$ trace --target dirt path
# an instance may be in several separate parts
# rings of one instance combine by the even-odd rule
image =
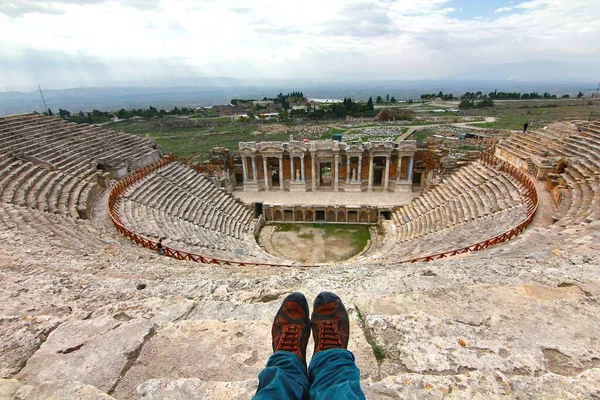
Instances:
[[[408,128],[408,131],[400,136],[397,140],[397,142],[403,141],[411,135],[414,131],[426,128],[436,127],[442,125],[448,125],[458,127],[467,127],[476,128],[470,125],[492,123],[496,121],[496,117],[485,117],[484,121],[463,122],[459,123],[437,124],[424,125],[414,126],[402,126]],[[479,129],[485,129],[484,127]]]
[[[464,122],[454,123],[442,123],[423,125],[393,125],[393,127],[399,127],[408,129],[405,133],[401,134],[395,142],[399,142],[405,140],[415,131],[425,128],[429,128],[436,127],[442,125],[448,125],[458,127],[467,127],[479,129],[487,129],[485,128],[479,128],[471,125],[483,124],[488,123],[492,123],[496,121],[496,117],[484,117],[483,121]],[[344,133],[349,133],[366,128],[363,126],[359,126],[358,127],[348,128]],[[327,127],[332,128],[340,129],[340,126],[327,125]]]
[[[556,211],[556,207],[548,190],[546,190],[544,182],[538,181],[534,176],[530,176],[536,187],[538,194],[538,201],[539,199],[538,208],[536,214],[530,226],[541,227],[550,227],[553,223],[553,219],[552,217]]]
[[[327,261],[325,257],[325,243],[322,231],[318,229],[310,228],[302,228],[308,230],[313,236],[312,259],[312,264],[322,263]]]

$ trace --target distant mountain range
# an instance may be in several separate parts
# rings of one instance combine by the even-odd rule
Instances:
[[[600,70],[597,64],[590,63],[585,60],[575,61],[566,61],[562,62],[547,60],[534,60],[536,61],[517,62],[493,65],[486,67],[481,67],[448,77],[448,79],[457,80],[488,80],[499,81],[549,83],[554,82],[587,82],[580,77],[595,77],[596,85],[600,78]]]
[[[417,99],[423,93],[437,93],[441,90],[445,93],[462,94],[467,91],[512,91],[529,92],[534,91],[560,94],[596,91],[597,82],[564,82],[536,80],[522,81],[505,77],[499,80],[498,75],[520,77],[514,74],[520,69],[514,64],[507,64],[503,69],[491,68],[487,71],[480,71],[481,76],[498,76],[495,78],[476,80],[457,77],[444,80],[345,82],[314,82],[302,83],[286,81],[265,81],[259,84],[228,78],[211,78],[196,82],[203,85],[168,87],[121,87],[79,88],[43,91],[48,106],[56,113],[60,107],[72,112],[98,110],[111,110],[153,107],[168,109],[177,106],[199,107],[226,104],[233,98],[253,98],[274,97],[280,92],[303,91],[306,97],[325,98],[336,98],[351,97],[356,100],[366,101],[369,97],[383,96],[389,94],[399,100],[406,99]],[[0,115],[5,115],[35,111],[42,112],[44,107],[39,91],[35,90],[30,92],[0,92]],[[538,77],[543,76],[541,64],[531,64],[532,68],[536,65],[541,69]]]

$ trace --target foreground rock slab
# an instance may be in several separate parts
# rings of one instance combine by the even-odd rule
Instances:
[[[58,327],[60,323],[60,319],[49,316],[20,317],[12,316],[10,317],[0,317],[0,378],[10,378],[19,372],[25,365],[30,356],[44,343],[51,332]]]
[[[136,361],[124,376],[114,395],[120,398],[130,397],[135,391],[137,386],[151,379],[163,379],[195,378],[204,381],[219,381],[226,382],[233,381],[256,380],[272,351],[269,338],[264,332],[270,332],[271,323],[264,321],[243,321],[188,320],[169,324],[157,331],[155,336],[145,345]]]
[[[223,382],[217,381],[205,381],[194,378],[185,378],[181,379],[151,379],[139,385],[136,390],[136,396],[140,399],[163,400],[189,400],[212,399],[246,400],[251,398],[256,391],[257,383],[256,379],[252,379],[243,381]]]
[[[18,375],[18,379],[29,384],[38,384],[50,380],[74,380],[94,386],[108,394],[112,391],[137,355],[146,341],[152,336],[155,330],[155,324],[149,321],[137,319],[126,322],[121,322],[114,319],[99,318],[88,320],[71,320],[64,323],[50,334],[47,340],[33,356],[29,359],[26,366]]]

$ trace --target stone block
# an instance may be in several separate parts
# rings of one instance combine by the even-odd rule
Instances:
[[[532,375],[550,372],[567,375],[572,375],[600,364],[600,343],[596,340],[592,321],[598,316],[599,311],[577,287],[550,288],[525,285],[516,287],[467,287],[460,290],[388,296],[364,302],[360,309],[365,314],[369,331],[376,343],[383,348],[386,357],[381,366],[381,375],[393,375],[408,373],[450,375],[466,373],[470,371],[491,369],[506,374]]]
[[[146,344],[135,362],[124,377],[115,393],[116,397],[129,397],[135,392],[135,388],[142,383],[151,379],[166,379],[195,378],[205,381],[239,381],[257,378],[272,352],[270,336],[271,322],[261,321],[245,321],[187,320],[170,324],[158,330],[155,336]]]
[[[52,331],[58,327],[61,319],[50,316],[42,315],[41,316],[25,317],[6,317],[0,318],[0,378],[7,378],[12,377],[20,371],[34,352],[36,352]]]
[[[190,400],[213,399],[245,400],[251,398],[256,391],[258,384],[258,379],[252,379],[241,381],[224,382],[218,381],[205,381],[195,378],[184,378],[180,379],[151,379],[139,385],[136,389],[136,395],[138,399],[165,400]]]
[[[109,400],[114,398],[95,387],[90,385],[84,384],[80,382],[68,380],[57,380],[43,382],[29,391],[25,397],[19,397],[23,400],[62,400],[66,399],[71,400]]]
[[[71,320],[62,324],[49,335],[47,340],[34,355],[30,357],[25,368],[18,374],[18,379],[30,384],[37,384],[49,380],[74,380],[87,384],[95,386],[105,392],[109,392],[118,382],[121,374],[144,344],[154,334],[155,326],[151,321],[139,319],[123,322],[110,318],[95,318],[88,320]]]

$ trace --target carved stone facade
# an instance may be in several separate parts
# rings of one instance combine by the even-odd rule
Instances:
[[[321,205],[307,206],[295,205],[285,206],[281,205],[265,204],[263,207],[263,215],[266,222],[291,222],[295,223],[310,222],[345,223],[354,223],[375,224],[379,222],[380,214],[385,213],[389,214],[392,212],[390,208],[382,208],[367,206],[333,206]]]
[[[412,190],[414,155],[417,150],[415,141],[389,142],[357,142],[347,143],[330,140],[305,142],[300,141],[280,142],[239,142],[239,153],[242,161],[243,179],[243,187],[245,191],[273,190],[300,191],[345,191],[349,192],[376,191],[392,192]]]

